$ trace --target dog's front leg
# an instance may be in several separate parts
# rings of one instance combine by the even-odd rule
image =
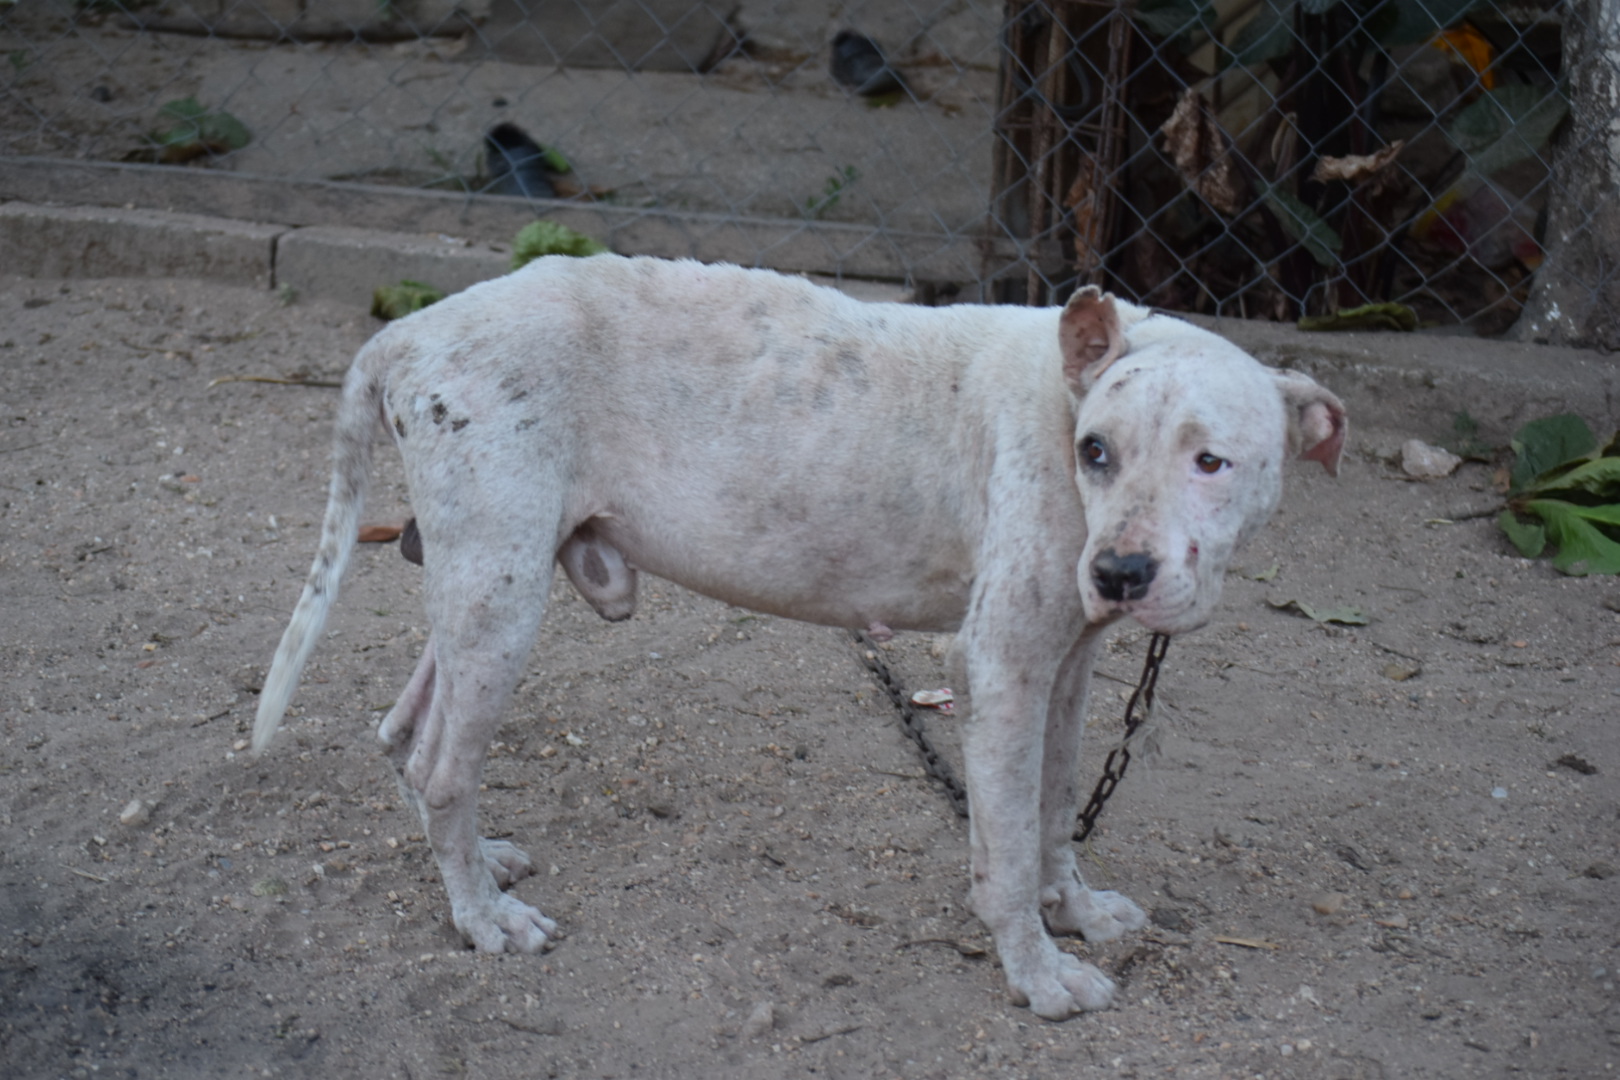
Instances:
[[[1080,750],[1088,708],[1089,687],[1096,653],[1104,638],[1105,626],[1087,626],[1058,670],[1047,715],[1041,791],[1042,845],[1039,903],[1048,928],[1055,934],[1081,934],[1089,941],[1107,941],[1144,925],[1147,916],[1136,904],[1117,892],[1090,889],[1082,879],[1071,840],[1083,791],[1079,771]]]
[[[963,740],[971,815],[971,903],[993,935],[1013,1000],[1043,1017],[1059,1021],[1079,1011],[1107,1007],[1115,984],[1096,968],[1060,950],[1043,924],[1039,900],[1042,853],[1042,813],[1040,803],[1047,708],[1059,665],[1053,662],[1031,664],[1031,655],[1050,650],[1029,639],[996,642],[990,649],[970,638],[965,647],[972,704]]]

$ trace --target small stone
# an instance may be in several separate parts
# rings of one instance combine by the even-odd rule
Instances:
[[[1406,474],[1415,478],[1429,479],[1447,477],[1461,464],[1462,458],[1441,448],[1429,445],[1416,438],[1403,443],[1401,450],[1401,467]]]
[[[120,824],[130,827],[138,827],[149,823],[152,808],[151,805],[138,798],[131,800],[121,811],[119,815]]]
[[[748,1039],[758,1038],[773,1030],[776,1021],[774,1005],[771,1001],[761,1001],[753,1008],[741,1029],[741,1036]]]
[[[1393,662],[1386,665],[1383,669],[1383,675],[1393,681],[1405,681],[1414,677],[1421,673],[1421,666],[1416,664],[1401,662]]]
[[[1191,924],[1183,909],[1169,906],[1160,906],[1151,911],[1150,920],[1156,925],[1164,929],[1179,933],[1188,932],[1191,928]]]
[[[1591,864],[1582,871],[1582,876],[1598,880],[1607,879],[1616,876],[1616,867],[1611,863],[1599,860]]]
[[[1385,928],[1405,930],[1409,928],[1409,919],[1403,914],[1396,914],[1385,918],[1375,920],[1376,924]]]
[[[1319,914],[1326,916],[1337,914],[1350,899],[1345,894],[1337,892],[1327,892],[1318,896],[1312,903],[1313,910]]]
[[[1248,848],[1254,846],[1254,839],[1248,830],[1238,825],[1225,824],[1215,826],[1213,833],[1214,840],[1221,845],[1232,848]]]

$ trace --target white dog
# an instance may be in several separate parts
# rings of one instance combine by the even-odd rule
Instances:
[[[274,734],[327,615],[356,537],[375,435],[387,429],[401,452],[424,547],[430,642],[380,732],[435,851],[459,931],[480,950],[535,952],[556,932],[552,920],[501,890],[531,868],[522,851],[475,835],[475,805],[485,753],[538,633],[556,564],[605,619],[631,615],[639,570],[742,607],[827,625],[957,632],[972,700],[963,744],[971,811],[971,904],[993,935],[1014,1001],[1054,1020],[1108,1004],[1115,985],[1095,967],[1060,951],[1050,933],[1109,939],[1144,923],[1143,911],[1122,896],[1085,887],[1070,842],[1078,800],[1078,753],[1093,659],[1108,624],[1127,614],[1155,632],[1190,632],[1210,619],[1231,553],[1273,514],[1285,457],[1310,457],[1336,472],[1347,428],[1342,404],[1306,376],[1268,370],[1219,336],[1085,289],[1062,308],[870,305],[792,277],[725,266],[602,256],[544,259],[390,325],[361,350],[347,378],[336,424],[335,467],[318,555],[261,695],[253,746],[262,751]]]

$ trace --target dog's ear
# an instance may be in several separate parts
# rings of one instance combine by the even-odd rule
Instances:
[[[1073,393],[1078,396],[1086,394],[1109,364],[1125,351],[1125,341],[1113,294],[1104,294],[1097,286],[1085,286],[1075,292],[1062,311],[1059,324],[1059,341],[1065,379]]]
[[[1346,411],[1340,399],[1306,375],[1290,371],[1274,371],[1274,375],[1281,391],[1288,419],[1288,452],[1302,459],[1320,462],[1331,476],[1337,476],[1348,430]]]

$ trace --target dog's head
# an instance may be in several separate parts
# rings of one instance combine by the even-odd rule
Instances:
[[[1077,574],[1088,621],[1099,622],[1128,614],[1150,630],[1173,634],[1197,629],[1211,618],[1232,553],[1270,519],[1280,498],[1283,461],[1294,456],[1317,461],[1336,476],[1348,426],[1341,401],[1306,375],[1268,369],[1229,342],[1188,323],[1116,303],[1113,297],[1090,287],[1077,293],[1061,313],[1059,331],[1065,378],[1076,402],[1075,469],[1088,532]]]

